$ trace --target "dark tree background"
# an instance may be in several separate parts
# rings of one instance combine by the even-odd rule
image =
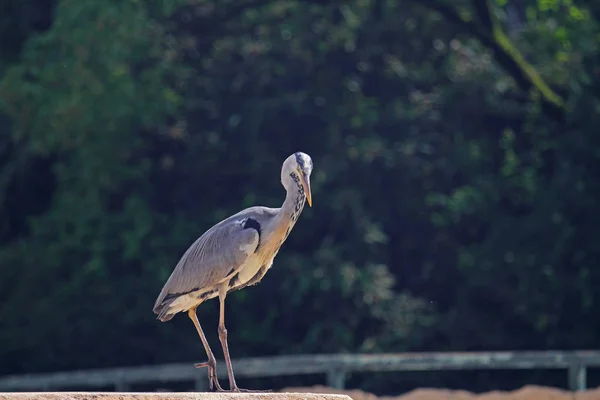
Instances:
[[[166,325],[155,320],[151,305],[183,251],[214,222],[253,204],[278,206],[285,196],[279,180],[281,162],[295,150],[312,155],[314,207],[306,210],[262,284],[230,296],[226,307],[233,357],[300,353],[599,348],[600,342],[599,292],[600,218],[600,3],[574,0],[361,0],[324,2],[313,0],[4,0],[0,6],[0,374],[201,360],[204,353],[191,323],[181,316]],[[419,385],[457,387],[474,390],[512,387],[529,382],[558,384],[555,374],[521,371],[517,373],[448,373],[353,377],[353,385],[381,393],[392,393]],[[211,301],[198,310],[211,341],[216,340],[217,306]]]

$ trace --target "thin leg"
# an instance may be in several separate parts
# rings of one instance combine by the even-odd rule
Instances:
[[[207,340],[198,320],[196,313],[196,308],[188,309],[188,315],[194,324],[200,337],[205,349],[208,358],[208,362],[195,364],[197,368],[206,366],[208,369],[209,387],[211,391],[215,387],[217,391],[224,391],[220,385],[217,378],[216,369],[216,360],[214,356]]]
[[[241,389],[237,386],[234,375],[232,365],[228,348],[227,337],[227,330],[225,326],[224,319],[224,307],[226,294],[228,289],[225,285],[219,289],[220,312],[218,332],[220,341],[222,346],[230,384],[230,391],[235,392],[271,392],[271,390],[261,391],[257,390],[253,390]]]
[[[227,287],[222,287],[219,291],[220,312],[218,330],[219,339],[221,343],[223,350],[229,381],[231,391],[238,392],[240,391],[236,384],[231,361],[228,347],[227,338],[227,330],[225,326],[224,317],[224,311],[225,299],[227,291]]]

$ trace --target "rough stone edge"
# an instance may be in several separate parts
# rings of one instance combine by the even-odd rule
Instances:
[[[291,393],[287,392],[269,393],[226,393],[204,392],[128,392],[121,393],[117,392],[8,392],[6,393],[0,393],[0,400],[115,400],[229,400],[233,399],[238,400],[244,399],[261,400],[351,400],[350,396],[339,394],[311,393]]]

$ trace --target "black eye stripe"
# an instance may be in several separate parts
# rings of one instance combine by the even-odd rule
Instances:
[[[295,156],[297,164],[302,168],[304,167],[304,160],[300,153],[296,153]]]
[[[311,169],[313,165],[312,161],[313,160],[308,157],[303,157],[302,153],[298,152],[295,154],[296,161],[298,165],[301,169],[305,169],[305,165],[306,166],[305,162],[308,158],[308,165]]]

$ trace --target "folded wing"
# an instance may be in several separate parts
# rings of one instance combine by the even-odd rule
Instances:
[[[181,258],[159,295],[154,306],[154,312],[160,316],[176,298],[193,292],[214,290],[219,284],[233,275],[242,267],[248,258],[257,248],[260,237],[260,225],[250,218],[225,220],[214,226],[206,232],[191,245]]]

